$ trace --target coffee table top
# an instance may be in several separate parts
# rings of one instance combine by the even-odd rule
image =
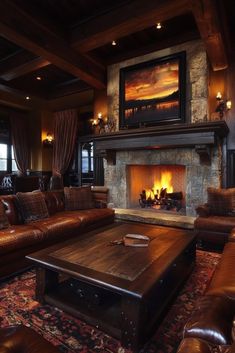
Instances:
[[[113,225],[84,234],[65,242],[52,246],[29,255],[26,257],[38,265],[70,275],[76,278],[82,279],[94,284],[96,283],[100,285],[103,283],[105,287],[110,287],[126,291],[134,291],[141,294],[146,286],[151,286],[151,283],[156,281],[175,259],[193,240],[195,236],[192,232],[178,229],[162,227],[137,223],[115,223]],[[150,239],[149,247],[127,247],[123,245],[110,245],[111,241],[118,240],[130,233],[147,235]]]

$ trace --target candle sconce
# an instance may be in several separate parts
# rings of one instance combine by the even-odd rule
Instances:
[[[218,113],[219,113],[220,118],[222,121],[225,112],[231,109],[232,104],[231,100],[224,100],[222,99],[222,95],[219,91],[216,96],[216,101],[217,99],[218,104],[215,111]]]

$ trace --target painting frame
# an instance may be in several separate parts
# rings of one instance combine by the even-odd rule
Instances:
[[[120,69],[119,104],[119,128],[122,129],[168,124],[185,123],[186,79],[186,51],[181,52],[123,68]],[[171,92],[164,96],[165,92]],[[167,81],[169,83],[167,88]],[[142,93],[142,98],[140,99]]]

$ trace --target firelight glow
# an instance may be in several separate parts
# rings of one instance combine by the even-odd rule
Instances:
[[[146,198],[154,199],[154,195],[160,196],[160,193],[161,189],[167,189],[167,193],[171,193],[173,192],[172,177],[172,173],[168,171],[161,173],[161,178],[154,181],[154,184],[151,190],[149,189],[146,190]]]

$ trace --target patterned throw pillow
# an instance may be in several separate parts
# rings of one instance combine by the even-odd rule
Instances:
[[[0,229],[8,228],[9,226],[9,222],[7,216],[5,212],[5,208],[3,203],[4,202],[0,201]]]
[[[207,190],[208,194],[208,204],[210,208],[212,214],[219,215],[235,215],[235,188],[223,189],[218,189],[211,187],[210,186]]]
[[[94,203],[91,188],[90,186],[86,187],[64,187],[65,201],[65,206],[66,210],[72,210],[89,209],[94,208]]]
[[[45,200],[43,194],[40,192],[29,192],[21,193],[23,192],[19,192],[16,194],[19,206],[24,222],[26,223],[49,217],[49,215]]]

